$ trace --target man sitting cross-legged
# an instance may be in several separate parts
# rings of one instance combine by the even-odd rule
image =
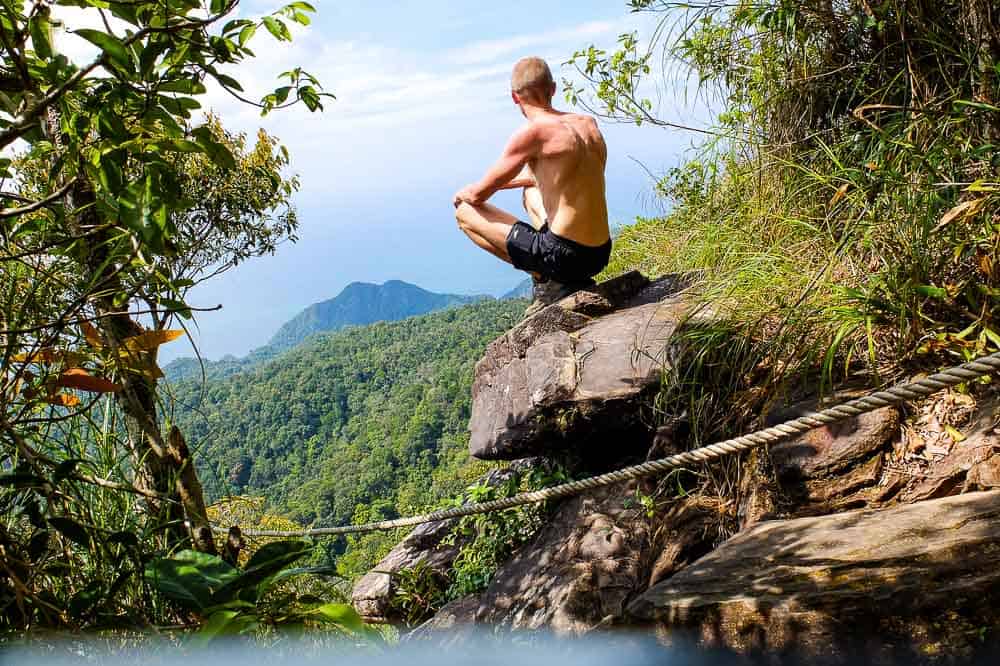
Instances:
[[[499,159],[479,182],[465,187],[454,195],[458,226],[478,246],[534,277],[534,299],[529,314],[577,290],[594,284],[592,278],[604,269],[610,259],[611,245],[605,196],[605,171],[607,148],[595,119],[589,116],[558,111],[551,106],[556,87],[547,63],[538,58],[524,58],[515,65],[512,76],[512,98],[528,122],[513,134]],[[523,188],[523,201],[531,225],[486,202],[497,190]]]

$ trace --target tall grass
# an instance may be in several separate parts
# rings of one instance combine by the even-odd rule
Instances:
[[[593,85],[591,95],[569,83],[567,97],[607,116],[668,126],[641,97],[642,79],[657,55],[685,62],[705,93],[722,101],[713,137],[658,183],[657,192],[667,201],[665,216],[640,219],[620,232],[606,277],[636,268],[648,274],[695,270],[702,276],[697,296],[708,317],[694,317],[682,335],[658,404],[664,415],[687,414],[695,446],[757,426],[773,404],[849,382],[875,386],[1000,349],[1000,46],[1000,13],[989,0],[892,0],[873,2],[798,0],[686,1],[636,0],[634,9],[659,14],[658,41],[644,45],[624,36],[612,54],[591,47],[574,55],[580,74]],[[720,498],[736,497],[744,467],[736,463],[701,472]]]
[[[642,8],[663,13],[663,23],[677,26],[665,49],[688,63],[704,86],[714,88],[724,102],[716,139],[702,148],[693,160],[666,175],[657,189],[670,203],[668,215],[640,220],[619,235],[608,275],[636,268],[648,273],[697,270],[705,277],[700,294],[723,330],[748,338],[754,366],[768,366],[767,382],[835,382],[861,378],[875,385],[906,372],[958,361],[1000,347],[998,247],[1000,223],[1000,31],[996,8],[979,0],[864,3],[772,0],[764,2],[704,3],[639,2]],[[597,96],[606,103],[629,91],[614,90],[614,78]],[[717,345],[720,341],[701,330],[690,342]]]

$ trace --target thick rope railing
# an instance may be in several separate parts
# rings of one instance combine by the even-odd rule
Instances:
[[[573,496],[585,491],[629,480],[658,474],[686,466],[705,463],[728,456],[744,452],[802,434],[812,429],[891,405],[928,396],[941,390],[1000,370],[1000,351],[904,385],[893,387],[816,412],[811,412],[790,421],[749,434],[671,456],[627,467],[611,472],[501,499],[470,504],[409,517],[352,525],[294,530],[242,530],[243,535],[255,537],[294,537],[339,535],[388,530],[508,509],[524,505]],[[213,524],[212,529],[217,532],[228,533],[228,528]]]

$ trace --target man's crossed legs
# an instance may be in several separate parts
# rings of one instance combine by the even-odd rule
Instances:
[[[524,260],[525,247],[517,246],[521,256],[520,261],[515,261],[510,255],[511,250],[508,244],[512,227],[521,221],[509,213],[488,203],[477,205],[462,202],[454,212],[459,228],[477,245],[496,257],[525,271]],[[534,299],[526,314],[530,315],[580,289],[591,286],[595,283],[589,279],[562,283],[536,272],[529,271],[533,280],[532,294]],[[547,222],[541,191],[536,187],[526,187],[521,200],[532,226],[537,231],[542,231]],[[533,261],[528,265],[536,265]]]
[[[506,262],[513,264],[507,248],[507,239],[512,226],[519,221],[516,217],[499,208],[488,203],[473,205],[463,201],[456,209],[456,217],[459,227],[475,244]],[[546,216],[540,190],[533,186],[524,188],[522,200],[531,224],[536,230],[541,230],[545,222]],[[540,277],[536,274],[532,274],[537,281]]]

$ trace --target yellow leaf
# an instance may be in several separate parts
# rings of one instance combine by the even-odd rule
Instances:
[[[73,365],[81,363],[83,359],[82,355],[77,353],[59,350],[52,348],[44,348],[32,352],[14,355],[11,357],[12,361],[19,363],[32,364],[55,364],[60,362]]]
[[[23,363],[53,363],[62,359],[63,352],[50,348],[43,348],[30,353],[17,354],[10,357],[14,362]]]
[[[80,327],[86,341],[92,348],[99,349],[103,346],[103,343],[100,335],[96,328],[89,322],[84,321],[80,323]]]
[[[960,442],[967,438],[966,436],[955,428],[949,425],[945,425],[945,430],[955,443]]]
[[[980,271],[988,278],[992,278],[994,270],[994,262],[992,254],[983,252],[978,255],[978,263]]]
[[[1000,184],[987,182],[982,179],[978,179],[970,185],[964,190],[968,192],[996,192],[1000,191]]]
[[[844,198],[849,187],[849,183],[845,183],[840,187],[829,201],[827,206],[832,207],[839,201]]]
[[[43,401],[50,404],[68,407],[73,407],[79,405],[81,401],[77,396],[67,393],[55,393],[47,396]]]
[[[152,331],[135,336],[127,338],[123,341],[124,346],[131,351],[151,351],[157,348],[161,345],[176,339],[184,335],[184,330],[163,330],[161,331]]]
[[[878,166],[875,162],[867,162],[865,166],[870,170],[875,170],[879,167]]]
[[[965,219],[979,212],[982,208],[986,201],[986,197],[978,199],[970,200],[962,202],[955,206],[947,212],[942,217],[939,222],[933,230],[935,232],[959,218]]]
[[[140,375],[151,380],[155,380],[164,377],[163,373],[156,363],[149,357],[148,353],[131,353],[127,351],[121,351],[120,358],[126,372],[133,374]]]

